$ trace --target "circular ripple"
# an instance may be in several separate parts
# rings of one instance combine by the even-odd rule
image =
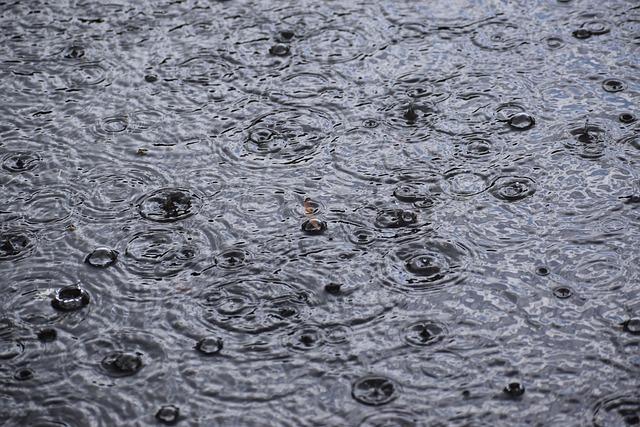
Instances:
[[[402,183],[394,189],[393,194],[399,201],[411,203],[419,202],[423,202],[427,200],[431,200],[433,197],[431,190],[431,186],[425,183],[417,182]]]
[[[470,136],[455,142],[454,147],[456,150],[456,154],[463,158],[475,161],[474,163],[480,164],[481,162],[484,164],[488,164],[495,160],[502,151],[503,149],[503,143],[497,136],[487,137],[479,135],[477,136]]]
[[[372,230],[364,228],[358,228],[351,231],[348,235],[349,241],[357,245],[369,245],[377,240],[377,234]]]
[[[610,145],[609,136],[605,128],[598,125],[585,123],[584,125],[576,126],[569,130],[569,136],[565,141],[565,145],[570,151],[575,153],[584,158],[591,159],[601,158],[605,153],[606,148]]]
[[[627,124],[632,123],[636,121],[636,117],[633,114],[625,112],[626,113],[621,113],[618,117],[619,121],[622,123]]]
[[[109,76],[109,73],[100,63],[94,62],[92,63],[84,63],[68,71],[65,76],[69,88],[79,88],[97,86],[105,82]]]
[[[262,166],[285,165],[294,165],[308,162],[314,159],[317,151],[330,137],[334,126],[333,120],[326,114],[317,110],[303,109],[297,110],[284,110],[262,115],[249,124],[243,137],[242,146],[233,149],[232,155],[242,161],[246,158]]]
[[[104,135],[111,135],[123,132],[129,128],[129,120],[128,116],[122,115],[115,116],[107,117],[103,118],[96,126],[96,133]]]
[[[268,86],[263,91],[267,92],[271,99],[283,103],[289,102],[293,99],[301,99],[314,98],[320,96],[329,96],[333,94],[341,94],[343,91],[344,82],[327,73],[298,72],[267,82]]]
[[[116,219],[121,219],[130,212],[135,201],[146,188],[149,183],[156,185],[166,182],[166,178],[158,168],[141,168],[133,169],[118,167],[115,173],[111,164],[110,166],[101,166],[91,170],[82,179],[81,186],[88,189],[87,199],[80,208],[80,214],[87,219],[101,222]]]
[[[629,426],[640,424],[640,396],[633,394],[627,395],[620,395],[610,396],[603,399],[596,404],[593,409],[592,423],[594,427]]]
[[[602,86],[605,91],[613,93],[618,92],[625,90],[627,86],[625,82],[621,80],[612,78],[610,78],[603,81]]]
[[[299,48],[301,57],[309,62],[330,63],[341,63],[351,61],[363,56],[375,47],[371,41],[372,35],[368,34],[365,30],[357,25],[351,25],[353,26],[340,28],[336,27],[326,27],[313,31],[304,37],[300,44]]]
[[[0,360],[5,360],[3,361],[14,359],[21,355],[24,351],[24,346],[21,342],[12,340],[0,339]]]
[[[385,163],[385,158],[392,156],[396,154],[385,139],[376,135],[373,136],[363,131],[353,131],[344,135],[338,136],[332,144],[331,154],[334,168],[342,175],[346,174],[344,181],[350,182],[354,177],[364,181],[379,181],[390,174]],[[380,153],[380,155],[372,156],[372,153]]]
[[[7,154],[3,159],[2,166],[7,171],[16,173],[28,171],[35,169],[41,161],[39,153],[23,151],[24,152],[15,152]]]
[[[500,177],[493,183],[490,191],[493,196],[499,199],[511,202],[521,200],[534,194],[536,190],[535,183],[532,179],[525,177],[519,177],[516,176],[512,177]]]
[[[177,70],[177,77],[185,84],[196,86],[214,86],[219,84],[219,82],[232,82],[236,77],[236,70],[232,63],[225,57],[218,55],[200,55],[188,59],[178,65]]]
[[[36,191],[25,200],[23,208],[25,219],[28,223],[40,225],[45,224],[50,224],[64,221],[70,217],[78,206],[82,204],[83,200],[80,196],[73,192],[64,188],[58,189],[53,188]]]
[[[415,427],[419,426],[419,417],[415,414],[397,410],[390,410],[372,414],[363,419],[359,425],[359,427]]]
[[[239,269],[245,266],[251,259],[252,255],[247,251],[241,248],[231,248],[221,252],[216,258],[216,262],[219,267],[226,269]]]
[[[180,371],[183,377],[193,392],[206,398],[206,405],[211,405],[211,400],[220,401],[241,406],[247,402],[252,402],[256,404],[275,401],[288,397],[302,394],[306,390],[312,389],[317,390],[318,384],[318,377],[310,378],[308,364],[295,360],[282,363],[270,359],[271,355],[249,350],[242,353],[251,358],[251,363],[225,363],[223,358],[215,359],[216,363],[202,363],[201,357],[194,360],[186,359],[181,362]],[[247,425],[256,426],[265,425],[265,421],[273,416],[272,411],[269,416],[249,420],[229,419],[223,420],[219,419],[204,425],[222,425],[226,426]],[[261,356],[271,360],[259,360]],[[255,343],[258,348],[261,343]]]
[[[399,393],[399,385],[394,381],[386,377],[374,375],[369,376],[366,376],[355,381],[352,387],[352,395],[355,400],[366,405],[377,406],[383,405],[389,403],[397,398]]]
[[[147,277],[162,277],[175,275],[179,272],[193,267],[199,259],[201,250],[205,248],[215,249],[215,242],[211,242],[197,230],[180,229],[153,229],[137,233],[129,240],[126,246],[124,264],[135,273]]]
[[[71,374],[72,378],[78,376],[85,376],[84,381],[106,383],[110,377],[115,382],[122,381],[129,384],[133,381],[138,381],[152,388],[165,380],[165,375],[163,362],[166,362],[166,353],[156,337],[143,331],[121,328],[110,330],[102,330],[92,336],[86,337],[80,346],[75,350],[77,363],[88,369],[82,369],[76,366]]]
[[[417,214],[414,212],[401,209],[386,209],[381,211],[380,211],[376,217],[375,222],[376,227],[381,228],[398,228],[411,226],[417,224],[418,220]]]
[[[189,217],[198,213],[203,205],[203,198],[191,190],[182,188],[164,188],[155,191],[142,197],[138,205],[138,209],[142,217],[157,222],[175,222]]]
[[[287,335],[284,340],[285,346],[294,350],[303,351],[308,351],[320,347],[324,341],[324,334],[322,329],[314,325],[308,325],[299,328]]]
[[[203,294],[200,304],[202,309],[201,314],[203,320],[210,324],[229,331],[256,334],[267,332],[299,324],[300,320],[306,318],[309,301],[309,297],[307,293],[293,285],[271,280],[262,280],[248,279],[216,286]]]
[[[35,235],[25,230],[11,229],[0,231],[0,261],[13,260],[24,258],[32,253],[36,246],[36,240]]]
[[[504,51],[509,50],[526,43],[527,41],[522,30],[515,25],[507,22],[490,22],[482,25],[472,34],[471,39],[474,44],[479,47],[484,49],[496,51]]]
[[[582,292],[612,292],[624,287],[627,282],[626,278],[628,273],[627,262],[615,249],[603,247],[598,245],[586,243],[582,245],[577,244],[560,246],[548,251],[549,264],[553,264],[553,271],[579,286]]]
[[[411,324],[406,327],[403,332],[404,341],[413,346],[426,346],[434,344],[442,340],[447,333],[447,329],[445,325],[441,323],[427,320],[423,321],[418,321]]]
[[[210,356],[218,354],[223,350],[224,344],[223,340],[221,338],[213,336],[209,336],[201,339],[197,342],[194,348],[203,355]]]
[[[463,281],[466,276],[465,272],[471,255],[469,249],[458,243],[442,240],[434,239],[423,242],[407,245],[396,250],[391,258],[391,262],[385,263],[383,284],[391,288],[402,291],[419,292],[430,292],[440,290],[447,286],[453,286]]]
[[[547,47],[553,50],[558,49],[564,46],[565,45],[565,41],[560,37],[556,36],[549,36],[543,41],[546,43]]]
[[[450,195],[466,197],[477,195],[485,191],[489,188],[488,179],[484,174],[471,170],[457,169],[453,169],[444,174],[443,190]]]
[[[623,137],[617,142],[619,146],[621,146],[624,151],[629,154],[633,156],[640,156],[640,135],[635,134],[631,134]]]
[[[10,313],[9,319],[11,323],[30,330],[48,328],[52,325],[62,323],[66,325],[74,325],[83,320],[91,309],[91,305],[87,306],[89,302],[89,295],[85,290],[75,285],[67,285],[70,281],[65,275],[66,271],[52,270],[43,275],[29,275],[15,280],[18,285],[7,290],[4,301],[0,302],[0,312]]]
[[[597,19],[592,19],[594,20],[589,20],[585,22],[581,25],[582,29],[588,31],[592,35],[602,35],[608,33],[610,30],[610,24],[605,21]]]

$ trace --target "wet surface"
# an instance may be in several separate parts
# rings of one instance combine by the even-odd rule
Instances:
[[[640,424],[639,174],[640,8],[636,1],[514,1],[274,2],[184,0],[171,2],[17,2],[0,4],[0,267],[3,297],[0,303],[0,425],[383,426],[628,426]]]

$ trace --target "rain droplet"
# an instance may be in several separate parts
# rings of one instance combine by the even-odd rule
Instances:
[[[16,380],[23,381],[29,380],[33,378],[34,376],[34,372],[32,369],[28,368],[21,368],[15,372],[14,377]]]
[[[359,379],[352,385],[352,395],[354,399],[363,404],[374,406],[379,406],[390,402],[397,398],[398,385],[390,379],[382,376],[371,375]]]
[[[517,113],[510,117],[508,124],[511,128],[515,130],[522,131],[527,130],[531,128],[535,125],[535,121],[533,117],[525,113]]]
[[[517,382],[513,382],[511,383],[510,383],[503,389],[504,393],[511,397],[518,397],[523,395],[525,391],[525,390],[524,386]]]
[[[318,234],[322,234],[323,232],[327,230],[327,222],[314,218],[309,219],[305,220],[302,224],[301,228],[305,233],[314,235]]]
[[[295,35],[294,31],[284,30],[280,32],[279,35],[280,40],[288,41],[292,39]]]
[[[335,283],[330,283],[326,285],[325,284],[324,290],[328,293],[334,295],[338,295],[341,291],[341,284]]]
[[[417,217],[416,213],[399,209],[386,209],[379,213],[375,220],[376,226],[383,228],[397,228],[411,225],[417,223]]]
[[[39,331],[37,335],[38,339],[43,342],[51,342],[57,339],[57,332],[55,329],[51,328],[47,328]]]
[[[105,268],[110,266],[116,263],[117,258],[118,254],[117,251],[105,247],[101,247],[96,249],[90,254],[86,257],[85,262],[94,267],[99,268]]]
[[[322,343],[322,331],[318,328],[314,326],[304,327],[292,333],[288,340],[288,345],[295,349],[304,351],[319,347]]]
[[[200,339],[197,343],[195,347],[196,350],[205,355],[214,355],[219,353],[223,348],[223,339],[216,337],[207,337]]]
[[[557,287],[553,290],[553,294],[558,298],[561,299],[565,299],[569,298],[573,295],[573,291],[569,287],[563,286],[559,286],[561,287]]]
[[[67,47],[64,57],[68,59],[78,59],[84,57],[85,53],[85,51],[83,47],[79,46],[70,46],[68,49]]]
[[[407,326],[404,331],[404,338],[410,345],[419,346],[426,346],[442,340],[445,330],[444,326],[434,322],[428,321],[418,321]]]
[[[35,239],[30,233],[18,230],[9,230],[4,232],[0,232],[0,261],[15,259],[28,254],[32,251],[35,245],[34,243]]]
[[[406,262],[406,268],[409,272],[422,277],[429,281],[437,281],[443,278],[446,272],[446,266],[440,265],[441,260],[439,260],[432,256],[428,255],[419,255],[413,257]]]
[[[416,121],[418,117],[418,115],[413,105],[411,103],[403,115],[404,119],[408,121],[406,122],[412,123]]]
[[[535,185],[534,181],[526,177],[501,177],[495,181],[490,191],[493,196],[499,199],[511,202],[518,201],[534,194],[535,192]]]
[[[52,306],[57,309],[63,311],[72,311],[80,309],[88,305],[90,301],[90,297],[86,290],[78,286],[68,286],[57,291],[52,301]]]
[[[105,356],[101,363],[102,367],[110,374],[113,376],[128,376],[133,375],[141,369],[143,365],[141,355],[140,353],[132,353],[119,351],[115,351]]]
[[[34,169],[39,163],[41,159],[38,154],[30,152],[14,152],[16,153],[11,153],[5,156],[3,160],[2,167],[7,171],[16,173],[28,171]]]
[[[143,197],[138,206],[141,216],[147,219],[158,222],[174,222],[191,216],[195,214],[199,211],[201,203],[201,198],[197,195],[189,190],[180,188],[167,188],[155,191]]]
[[[640,318],[632,318],[627,320],[623,323],[623,327],[624,331],[630,333],[634,335],[640,335]]]
[[[582,28],[575,30],[572,34],[575,38],[580,39],[586,39],[591,37],[592,35],[591,31],[588,30],[583,28]]]
[[[282,44],[275,44],[269,49],[269,53],[272,55],[277,56],[285,56],[289,55],[290,51],[290,49],[288,45]]]
[[[366,245],[370,244],[376,240],[376,235],[373,231],[366,229],[356,229],[350,238],[351,242],[358,245]]]
[[[219,267],[227,269],[233,269],[241,267],[246,264],[246,262],[248,255],[244,250],[232,248],[224,251],[216,258],[217,264]]]
[[[621,113],[618,118],[619,118],[619,121],[626,124],[631,123],[636,121],[636,117],[633,114],[629,113]]]
[[[611,78],[603,81],[602,86],[605,91],[613,93],[622,91],[626,89],[626,85],[623,81],[616,79]]]
[[[550,274],[550,272],[548,268],[544,266],[540,266],[536,268],[536,274],[537,274],[541,276],[546,276]]]
[[[161,423],[167,425],[172,425],[176,424],[179,418],[179,412],[180,414],[179,408],[173,405],[163,405],[158,411],[154,417]]]
[[[412,184],[403,184],[397,187],[396,188],[393,193],[394,195],[399,201],[412,203],[413,202],[424,200],[429,198],[428,190],[422,186],[418,184]]]

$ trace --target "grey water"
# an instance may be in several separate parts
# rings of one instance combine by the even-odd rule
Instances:
[[[209,0],[141,1],[0,1],[0,425],[7,426],[568,426],[622,427],[640,425],[640,124],[640,4],[635,0],[431,0],[329,1]]]

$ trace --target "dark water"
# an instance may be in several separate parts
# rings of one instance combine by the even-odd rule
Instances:
[[[90,2],[0,2],[0,278],[0,424],[8,426],[138,426],[175,423],[187,426],[628,426],[640,424],[639,170],[640,6],[637,1],[314,1],[222,1]]]

